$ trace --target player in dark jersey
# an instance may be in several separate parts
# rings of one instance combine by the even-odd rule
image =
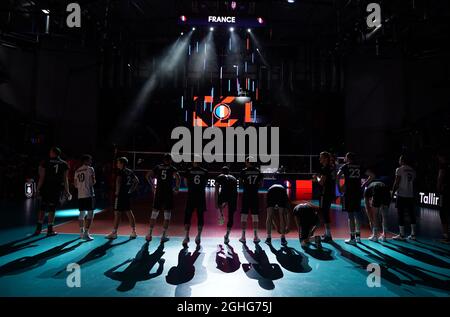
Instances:
[[[157,166],[147,174],[147,178],[153,187],[156,178],[156,188],[154,192],[153,209],[150,220],[150,227],[149,232],[146,237],[146,241],[151,241],[154,227],[160,212],[163,211],[164,215],[163,230],[161,238],[161,243],[169,241],[167,234],[173,206],[173,198],[174,192],[178,193],[180,185],[180,177],[176,168],[172,164],[172,159],[170,154],[165,154],[163,158],[163,163]],[[173,187],[173,179],[175,179],[175,187]]]
[[[253,162],[255,161],[253,157],[246,157],[246,167],[241,171],[240,176],[240,185],[243,190],[242,200],[241,219],[242,235],[239,241],[245,244],[246,240],[246,231],[248,215],[251,209],[252,214],[252,218],[254,234],[254,243],[259,243],[260,241],[258,236],[259,218],[259,209],[258,190],[261,186],[262,180],[262,175],[259,169],[255,166]]]
[[[443,237],[440,241],[447,244],[450,243],[449,229],[450,207],[450,168],[448,160],[448,155],[445,153],[439,153],[438,156],[439,165],[439,169],[437,181],[437,189],[440,196],[440,216],[442,227],[443,233]]]
[[[344,179],[344,185],[338,187],[343,197],[342,201],[343,203],[343,207],[342,209],[348,213],[348,219],[350,235],[350,239],[344,241],[355,246],[357,242],[361,243],[360,233],[361,187],[361,166],[355,162],[355,153],[350,152],[345,155],[345,164],[340,169],[337,174],[337,180],[339,181],[342,176]]]
[[[206,208],[205,189],[208,177],[208,171],[200,166],[198,162],[194,161],[191,168],[186,171],[184,176],[188,191],[184,222],[185,228],[185,238],[182,245],[187,246],[189,240],[189,234],[192,215],[195,209],[197,210],[198,222],[198,232],[194,242],[199,246],[201,239],[201,235],[204,223],[204,212]]]
[[[330,211],[332,202],[335,200],[335,180],[333,179],[332,170],[330,164],[330,160],[331,156],[329,152],[321,152],[319,158],[321,166],[321,170],[319,175],[313,175],[313,182],[317,182],[321,186],[320,205],[322,220],[324,224],[325,228],[325,235],[322,237],[324,242],[328,242],[332,241]]]
[[[36,229],[34,235],[40,235],[46,212],[48,213],[48,221],[47,236],[50,236],[58,234],[53,230],[56,209],[59,207],[63,198],[70,200],[72,196],[69,191],[68,172],[69,168],[67,163],[60,158],[61,150],[56,147],[50,148],[49,158],[44,161],[39,168],[39,180],[37,189],[38,194],[41,198],[41,202]]]
[[[118,170],[116,178],[115,194],[114,213],[114,226],[112,232],[105,238],[112,240],[117,238],[117,233],[123,211],[126,212],[132,231],[129,239],[134,239],[137,237],[135,219],[134,215],[131,209],[131,194],[136,191],[139,181],[137,177],[131,169],[127,168],[128,160],[126,157],[121,157],[116,160],[116,166]]]
[[[216,178],[215,183],[215,195],[216,207],[220,212],[219,224],[223,224],[224,218],[223,211],[227,206],[228,210],[228,214],[227,229],[226,233],[224,237],[224,243],[227,244],[229,243],[229,236],[234,223],[234,214],[236,210],[237,198],[237,182],[236,178],[229,173],[229,169],[227,166],[223,166],[221,171],[222,173]]]
[[[368,177],[367,181],[363,184],[364,190],[364,197],[366,209],[369,220],[372,230],[372,234],[369,238],[370,241],[376,242],[380,239],[384,242],[386,241],[387,225],[387,216],[391,199],[391,195],[389,187],[381,180],[377,178],[373,169],[369,169],[365,172]],[[379,236],[380,226],[382,230],[381,236]]]
[[[280,223],[279,227],[279,231],[281,235],[281,244],[286,246],[287,242],[285,236],[288,226],[288,211],[290,206],[290,202],[287,191],[282,185],[278,184],[273,184],[268,190],[266,198],[267,202],[267,216],[266,223],[267,237],[264,243],[271,244],[271,239],[272,227],[274,220],[275,212],[279,212],[279,219]]]
[[[293,212],[294,218],[298,228],[299,234],[299,239],[302,247],[304,248],[308,246],[310,242],[310,239],[313,235],[316,228],[320,225],[320,220],[319,215],[320,208],[308,202],[304,202],[297,205],[293,208]],[[317,236],[316,247],[321,248],[320,238],[321,237]]]

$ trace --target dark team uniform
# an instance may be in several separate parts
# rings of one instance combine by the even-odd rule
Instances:
[[[153,208],[156,210],[169,210],[173,209],[173,176],[178,170],[172,165],[161,164],[156,166],[153,170],[155,176],[157,180],[157,185],[154,200],[154,204]]]
[[[203,227],[203,213],[206,208],[205,189],[208,177],[208,172],[206,169],[199,167],[192,167],[187,170],[184,176],[187,180],[188,194],[186,208],[185,213],[185,217],[184,224],[190,224],[193,211],[197,208],[198,220],[198,225]]]
[[[257,167],[247,167],[241,171],[240,176],[241,186],[243,187],[242,206],[241,214],[248,214],[251,209],[253,214],[259,214],[259,208],[258,191],[262,175],[260,171]]]
[[[119,171],[117,177],[121,176],[120,188],[118,196],[115,199],[115,203],[114,210],[122,212],[131,210],[131,196],[130,189],[132,188],[135,177],[134,173],[131,169],[125,168]]]
[[[364,197],[368,199],[372,199],[372,206],[376,208],[378,208],[382,206],[389,206],[391,198],[390,191],[387,185],[381,181],[377,181],[375,180],[370,183],[366,188],[364,192]]]
[[[316,208],[311,207],[307,204],[300,204],[293,208],[293,213],[298,219],[300,227],[300,232],[301,234],[300,239],[303,240],[308,239],[312,233],[313,228],[318,225],[320,221]]]
[[[215,184],[220,187],[218,199],[218,203],[220,207],[224,203],[228,203],[228,217],[227,228],[231,228],[234,223],[234,214],[236,210],[237,204],[237,181],[235,177],[229,174],[228,175],[224,174],[220,174],[216,179]]]
[[[345,181],[345,189],[343,203],[343,210],[350,212],[357,212],[361,210],[361,168],[359,164],[355,164],[345,163],[341,168],[339,174],[343,174]]]
[[[332,202],[335,200],[335,177],[333,177],[331,167],[327,166],[323,166],[320,173],[321,177],[325,176],[325,181],[321,188],[320,207],[324,223],[330,223],[330,210]]]
[[[274,208],[277,206],[280,208],[288,208],[289,202],[289,198],[286,189],[281,185],[276,184],[271,186],[268,190],[267,195],[267,207],[270,208]]]
[[[41,166],[45,169],[45,174],[44,181],[40,190],[41,195],[42,199],[41,205],[41,209],[48,212],[54,212],[59,205],[62,193],[64,186],[65,179],[64,177],[65,173],[68,169],[68,164],[60,158],[46,159]]]

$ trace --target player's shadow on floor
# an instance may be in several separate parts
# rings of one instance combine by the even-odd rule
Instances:
[[[221,271],[225,273],[231,273],[237,271],[240,267],[241,263],[239,259],[238,254],[234,252],[234,249],[228,243],[224,246],[219,244],[218,249],[216,253],[216,267]]]
[[[132,290],[138,282],[146,281],[154,278],[162,274],[164,267],[165,260],[161,257],[164,255],[164,244],[160,244],[158,248],[154,252],[150,254],[149,249],[149,244],[147,241],[133,259],[129,259],[105,272],[104,275],[113,280],[121,282],[121,284],[117,287],[117,291],[126,292]],[[116,270],[125,265],[129,264],[123,271],[117,272]],[[158,263],[158,267],[155,273],[150,273],[152,269]]]
[[[33,256],[26,256],[15,260],[1,266],[0,269],[0,276],[10,275],[14,275],[19,274],[38,267],[42,266],[49,260],[56,257],[74,250],[85,242],[78,242],[77,244],[67,247],[69,245],[74,242],[78,240],[78,238],[76,238],[59,245],[48,250]]]
[[[283,246],[279,249],[277,249],[271,244],[268,245],[272,253],[276,256],[277,260],[283,268],[291,272],[298,273],[306,273],[312,270],[311,266],[309,264],[309,258],[297,250],[293,248],[287,246]]]
[[[305,247],[302,247],[305,253],[318,260],[323,261],[331,261],[336,259],[333,256],[333,252],[331,249],[323,247],[319,249],[314,246],[314,247],[310,244]]]
[[[245,257],[249,263],[241,264],[244,271],[249,278],[258,280],[258,284],[264,289],[269,290],[273,290],[275,287],[273,281],[281,278],[284,276],[282,271],[279,265],[275,263],[270,263],[266,253],[259,244],[255,244],[255,252],[251,251],[245,243],[243,246],[243,253]]]
[[[195,272],[195,268],[194,264],[200,255],[200,249],[198,246],[193,253],[189,252],[188,247],[183,247],[185,248],[181,249],[178,255],[178,262],[177,266],[174,266],[170,268],[166,277],[166,283],[173,285],[177,285],[189,282],[194,278]]]
[[[402,283],[414,286],[418,284],[423,286],[450,292],[450,276],[426,269],[425,267],[421,267],[403,262],[394,257],[393,257],[370,246],[367,244],[361,243],[356,247],[370,257],[381,263],[385,263],[385,266],[398,272],[407,277],[408,277],[408,281],[403,281]],[[442,279],[436,277],[433,275],[441,276]]]
[[[417,240],[415,241],[411,241],[407,242],[410,243],[415,246],[417,246],[430,251],[431,252],[438,255],[446,257],[450,257],[450,248],[445,248],[445,247],[430,243],[429,243],[422,241]]]
[[[27,240],[37,236],[31,235],[24,238],[19,239],[2,245],[0,245],[0,257],[3,256],[22,250],[27,248],[36,247],[36,245],[31,245],[34,243],[47,238],[47,236],[42,236],[32,240],[26,241]],[[25,241],[27,242],[22,242]]]
[[[382,243],[384,247],[394,251],[405,255],[414,259],[434,266],[443,268],[448,269],[450,268],[450,262],[437,258],[436,257],[416,249],[408,247],[408,242],[403,242],[402,245],[399,243],[394,243],[387,241]]]
[[[110,249],[123,245],[132,239],[128,239],[117,243],[113,243],[113,240],[109,240],[103,244],[93,249],[81,259],[77,261],[73,260],[74,261],[68,261],[68,263],[75,263],[86,268],[90,264],[100,259],[106,255]],[[71,272],[67,272],[66,267],[63,267],[55,273],[50,273],[50,275],[55,278],[66,278],[69,273]],[[45,273],[40,276],[43,277],[48,277],[49,273]]]

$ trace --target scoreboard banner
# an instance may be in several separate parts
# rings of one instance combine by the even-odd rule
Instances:
[[[229,16],[223,16],[211,15],[199,17],[190,17],[182,15],[178,21],[180,25],[201,26],[218,26],[241,27],[262,27],[266,25],[265,19],[261,17],[251,17]]]

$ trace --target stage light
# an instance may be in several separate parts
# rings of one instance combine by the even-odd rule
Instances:
[[[183,36],[184,34],[184,32],[181,32],[180,35]]]
[[[50,12],[50,10],[48,9],[42,9],[42,11],[43,13],[48,15]]]
[[[230,29],[230,32],[232,32],[234,31],[234,27],[230,27],[229,31]]]
[[[210,31],[214,31],[214,27],[210,27]]]
[[[181,17],[180,15],[180,19],[182,22],[186,22],[187,21],[187,17],[183,15]]]
[[[263,24],[264,22],[263,18],[259,17],[258,16],[257,20],[259,24]]]
[[[295,0],[287,0],[288,3],[295,3]]]
[[[192,31],[195,31],[197,29],[194,27],[193,26]]]
[[[249,27],[247,30],[248,33],[251,33],[251,29]]]
[[[234,1],[232,1],[231,3],[231,7],[234,11],[236,9],[237,5],[238,4]]]

